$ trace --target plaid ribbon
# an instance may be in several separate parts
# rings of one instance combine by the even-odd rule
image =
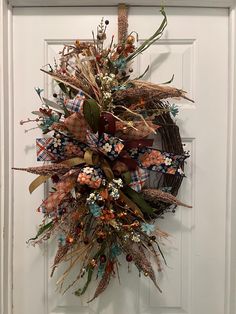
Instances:
[[[117,137],[112,136],[106,133],[103,133],[99,138],[99,139],[97,143],[99,150],[105,155],[112,160],[114,160],[117,158],[124,147],[124,145],[122,141]]]
[[[179,175],[184,176],[184,172],[182,170],[180,164],[188,157],[184,155],[176,155],[173,153],[162,152],[158,150],[150,150],[150,152],[145,153],[139,159],[139,163],[142,168],[145,168],[150,170],[157,171],[162,173],[166,173],[174,175]]]
[[[47,149],[47,147],[53,143],[54,139],[52,138],[37,138],[36,141],[36,147],[37,161],[52,161],[56,159],[53,153],[49,152]]]
[[[98,150],[109,158],[109,159],[114,160],[117,158],[124,147],[123,141],[121,140],[117,137],[112,136],[106,133],[102,133],[102,134],[99,138],[98,134],[93,134],[89,131],[87,134],[87,143],[91,149],[96,150]]]
[[[134,121],[132,125],[134,127],[130,127],[119,121],[116,121],[116,132],[118,132],[117,134],[121,139],[126,140],[139,140],[145,138],[153,132],[150,128],[152,128],[154,130],[158,129],[160,126],[157,125],[152,123],[151,121],[146,121],[149,126],[149,127],[142,121]]]
[[[181,165],[184,161],[185,159],[189,157],[189,156],[184,154],[182,155],[177,155],[173,153],[164,152],[159,150],[145,147],[141,147],[143,148],[134,148],[129,150],[129,154],[131,158],[135,159],[138,163],[139,167],[154,171],[157,171],[163,173],[168,173],[168,174],[184,176],[184,173],[181,167]]]
[[[65,105],[68,110],[75,112],[80,112],[84,102],[85,97],[82,91],[79,91],[76,96],[72,99],[66,99],[64,102]]]
[[[44,205],[42,204],[38,207],[37,211],[42,213],[46,213],[46,209]]]
[[[86,142],[89,147],[93,150],[97,151],[97,147],[98,135],[91,132],[87,132],[86,137]]]
[[[135,171],[131,171],[130,173],[131,177],[131,181],[129,185],[131,188],[137,192],[140,192],[146,181],[149,177],[149,171],[145,169],[140,168],[138,167]]]
[[[57,161],[72,157],[83,157],[85,151],[87,147],[86,144],[82,143],[77,140],[69,138],[64,137],[60,138],[60,143],[58,144],[54,141],[57,141],[57,138],[53,137],[45,139],[46,138],[40,138],[36,140],[37,154],[37,161]]]
[[[64,177],[59,183],[54,186],[56,190],[56,192],[51,193],[49,196],[43,203],[39,208],[39,212],[41,209],[46,211],[48,213],[58,208],[56,207],[61,203],[64,198],[74,187],[75,186],[78,173],[78,170],[75,170],[75,171],[67,173]]]
[[[70,133],[74,135],[76,139],[82,142],[86,142],[87,129],[88,130],[89,130],[89,126],[82,114],[80,113],[75,112],[75,113],[66,118],[64,123],[70,132]]]

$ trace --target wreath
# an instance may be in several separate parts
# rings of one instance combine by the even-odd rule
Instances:
[[[119,259],[121,254],[125,255],[127,263],[134,263],[139,272],[150,278],[160,292],[150,255],[154,257],[159,272],[165,259],[161,250],[161,241],[169,235],[154,224],[165,212],[174,210],[177,205],[191,207],[178,200],[176,196],[184,175],[184,163],[189,154],[184,152],[178,128],[173,119],[178,112],[178,107],[170,102],[170,98],[187,98],[185,91],[162,84],[158,85],[141,80],[148,69],[139,77],[133,79],[132,61],[161,37],[167,24],[166,12],[162,9],[163,20],[156,32],[139,46],[135,46],[136,36],[135,32],[123,36],[117,44],[113,43],[114,38],[106,45],[106,30],[110,22],[102,19],[91,42],[76,41],[73,45],[65,45],[60,54],[59,62],[43,71],[55,81],[59,90],[53,94],[54,100],[47,99],[42,96],[43,90],[37,87],[36,91],[41,101],[40,109],[31,113],[37,115],[37,119],[28,119],[20,123],[35,122],[45,136],[36,139],[37,161],[44,162],[42,166],[14,169],[27,171],[39,175],[29,186],[30,193],[48,180],[52,182],[49,194],[37,210],[43,214],[43,219],[35,237],[28,241],[34,245],[54,237],[58,237],[58,247],[52,267],[52,275],[57,267],[64,262],[70,261],[65,272],[57,283],[66,290],[79,283],[83,276],[86,282],[74,292],[78,296],[84,294],[95,274],[98,282],[92,301],[106,289],[112,277],[119,274]],[[74,267],[78,273],[72,282],[65,286],[65,280]],[[153,144],[158,133],[158,146]],[[149,181],[150,175],[154,179],[152,185]]]

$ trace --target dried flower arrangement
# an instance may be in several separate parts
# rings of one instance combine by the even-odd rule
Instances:
[[[105,48],[106,32],[109,20],[102,20],[92,42],[82,42],[77,40],[74,45],[65,46],[61,52],[60,61],[54,68],[50,66],[48,71],[42,70],[53,78],[61,90],[53,95],[54,101],[43,98],[41,89],[35,89],[42,103],[38,111],[32,112],[38,116],[35,120],[20,121],[22,123],[35,121],[46,136],[36,139],[37,153],[37,161],[48,162],[41,166],[15,169],[23,170],[39,175],[30,185],[29,189],[31,193],[40,185],[48,180],[52,180],[53,186],[48,196],[38,209],[45,216],[35,237],[29,240],[32,244],[41,243],[54,236],[58,236],[58,247],[52,270],[52,275],[57,267],[64,262],[71,260],[68,267],[58,282],[61,288],[72,268],[78,267],[77,275],[72,283],[65,287],[65,291],[80,282],[80,278],[86,277],[85,285],[74,293],[79,296],[84,294],[95,272],[99,282],[91,302],[105,290],[113,276],[119,272],[119,257],[123,252],[128,263],[134,263],[139,272],[149,277],[160,291],[149,255],[154,256],[159,272],[165,260],[160,247],[161,240],[169,235],[155,227],[155,221],[166,212],[172,210],[178,205],[191,207],[177,200],[176,195],[184,177],[183,164],[188,155],[183,149],[178,128],[172,118],[178,113],[177,107],[169,102],[170,98],[187,98],[185,92],[175,88],[142,81],[142,77],[131,79],[131,63],[136,57],[161,37],[167,24],[166,12],[162,9],[163,20],[157,31],[146,41],[136,48],[134,33],[122,37],[118,44],[113,44],[113,37],[109,45]],[[146,184],[151,173],[158,173],[158,180],[155,187],[151,187]],[[159,133],[161,149],[155,148],[152,135]]]

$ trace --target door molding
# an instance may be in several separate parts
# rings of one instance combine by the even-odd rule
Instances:
[[[65,0],[0,0],[0,145],[1,149],[0,160],[0,267],[0,312],[6,314],[13,314],[13,288],[12,284],[13,244],[13,181],[11,168],[13,164],[12,143],[13,145],[13,131],[12,112],[13,108],[12,97],[13,89],[12,70],[13,66],[12,53],[12,11],[14,7],[33,6],[65,6]],[[166,6],[223,7],[229,9],[229,72],[228,113],[228,135],[227,152],[228,156],[227,175],[227,190],[226,245],[226,266],[225,270],[226,274],[225,287],[225,314],[234,314],[236,310],[236,205],[236,163],[233,162],[236,160],[236,66],[235,62],[236,58],[236,0],[167,0],[164,2]],[[96,6],[97,1],[93,0],[66,0],[67,6]],[[163,4],[163,1],[147,0],[127,0],[126,3],[130,5],[153,5],[157,6]],[[104,6],[118,5],[119,1],[113,0],[101,0],[99,5]]]
[[[173,6],[196,7],[232,7],[234,3],[234,0],[163,0],[119,0],[101,0],[99,2],[99,6],[116,6],[122,2],[126,3],[127,5],[136,6],[159,6],[163,5],[168,6]],[[9,5],[18,7],[27,6],[47,6],[45,7],[52,6],[98,6],[97,1],[95,0],[65,0],[49,0],[9,0]]]
[[[1,149],[0,160],[0,312],[3,313],[9,314],[13,313],[12,306],[12,297],[13,251],[13,221],[12,217],[13,209],[12,203],[13,199],[12,187],[13,187],[11,166],[12,167],[12,117],[12,99],[11,95],[13,90],[12,85],[12,59],[11,55],[12,51],[11,40],[11,35],[12,25],[11,27],[12,6],[7,4],[6,0],[0,0],[0,145]]]

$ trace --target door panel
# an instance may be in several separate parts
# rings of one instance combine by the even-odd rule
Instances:
[[[178,208],[175,214],[169,213],[163,221],[158,222],[158,226],[172,235],[163,246],[168,265],[161,274],[156,274],[163,292],[161,295],[146,278],[140,278],[134,266],[128,272],[127,263],[123,260],[120,274],[121,285],[117,278],[112,281],[108,289],[99,299],[87,305],[88,295],[80,299],[72,295],[73,290],[62,296],[55,291],[55,283],[62,273],[60,270],[53,279],[49,278],[53,255],[54,245],[37,248],[27,247],[25,241],[33,235],[42,217],[35,210],[43,198],[44,188],[39,189],[31,195],[27,194],[27,187],[34,177],[30,174],[14,173],[14,314],[90,313],[103,314],[163,314],[179,313],[204,314],[222,314],[224,309],[225,231],[226,205],[226,163],[227,139],[228,13],[227,9],[167,8],[168,26],[163,38],[142,55],[134,64],[135,74],[143,73],[149,63],[151,67],[145,78],[156,83],[162,83],[169,80],[174,73],[175,78],[172,84],[187,91],[190,98],[194,99],[195,103],[176,100],[180,110],[177,120],[186,150],[190,151],[191,156],[186,166],[186,176],[179,195],[185,202],[193,205],[193,209]],[[24,133],[24,128],[18,124],[20,120],[28,117],[31,111],[37,109],[39,101],[33,87],[44,87],[46,95],[50,96],[53,87],[52,82],[39,71],[43,64],[52,63],[64,43],[70,43],[75,39],[88,40],[92,38],[91,33],[103,16],[111,21],[108,30],[108,38],[113,34],[117,34],[117,9],[112,7],[94,8],[15,8],[13,20],[14,72],[14,165],[24,167],[36,164],[34,138],[41,135],[39,129]],[[129,31],[136,30],[139,34],[139,43],[146,39],[155,31],[161,20],[158,8],[148,7],[131,7],[129,11]]]
[[[191,161],[187,166],[187,176],[181,190],[180,197],[190,203],[195,207],[190,211],[181,208],[173,218],[163,220],[163,227],[173,235],[174,241],[171,237],[173,256],[167,257],[169,267],[163,275],[163,295],[156,294],[152,286],[140,290],[145,297],[140,299],[141,313],[224,313],[224,297],[223,284],[224,280],[226,196],[226,167],[227,133],[227,59],[228,36],[227,32],[228,24],[227,10],[207,9],[168,9],[169,22],[164,36],[157,44],[152,46],[140,59],[139,65],[141,74],[150,61],[154,61],[149,74],[149,79],[154,82],[165,82],[175,73],[173,85],[188,91],[189,96],[195,100],[194,104],[184,101],[179,101],[180,113],[178,117],[178,122],[183,140],[191,155]],[[154,31],[157,19],[154,11],[150,8],[133,8],[130,12],[129,27],[138,31],[140,40],[147,38],[150,33]]]

